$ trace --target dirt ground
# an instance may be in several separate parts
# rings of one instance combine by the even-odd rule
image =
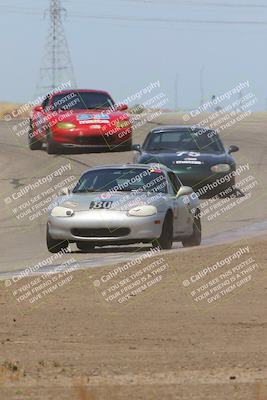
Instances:
[[[267,400],[267,380],[266,351],[267,347],[266,264],[266,235],[233,243],[233,233],[244,228],[244,235],[248,233],[249,228],[266,220],[266,168],[267,162],[266,113],[255,113],[238,125],[226,130],[221,136],[226,145],[237,144],[241,151],[235,155],[238,165],[249,163],[250,169],[246,176],[253,176],[257,184],[251,191],[251,198],[211,221],[203,217],[203,244],[214,236],[216,246],[203,246],[193,249],[179,249],[175,252],[162,253],[154,258],[144,258],[144,249],[133,255],[140,263],[90,268],[90,261],[97,261],[99,266],[108,261],[121,262],[131,256],[132,249],[101,249],[87,255],[72,248],[72,253],[50,263],[55,265],[72,261],[66,271],[52,277],[48,273],[28,279],[0,281],[0,400],[160,400],[164,399],[199,400]],[[75,154],[50,157],[43,151],[29,153],[26,135],[16,136],[12,123],[2,122],[0,126],[0,174],[2,201],[0,212],[1,273],[10,273],[34,265],[50,256],[45,245],[45,231],[46,215],[32,223],[25,219],[17,221],[5,201],[13,193],[52,172],[62,165],[71,162],[71,170],[60,179],[67,178],[70,174],[78,178],[83,171],[93,165],[126,162],[132,162],[133,153]],[[150,128],[157,124],[181,124],[181,117],[168,113],[134,134],[134,143],[141,143]],[[225,260],[241,251],[247,252],[214,270],[216,262]],[[75,263],[84,267],[86,271],[75,271]],[[223,234],[223,241],[216,242],[216,234]],[[240,262],[254,261],[239,269]],[[228,234],[230,238],[227,245],[223,243]],[[116,276],[110,276],[113,271],[119,271]],[[207,268],[213,269],[205,275]],[[34,193],[42,193],[45,188]]]
[[[266,250],[267,236],[234,243],[230,246],[204,247],[189,250],[181,250],[174,254],[163,253],[153,258],[143,259],[137,264],[115,277],[110,277],[111,267],[71,272],[64,277],[71,277],[71,283],[59,288],[31,307],[25,302],[20,303],[14,296],[15,283],[8,287],[1,281],[0,302],[1,329],[0,340],[0,400],[26,399],[37,400],[147,399],[199,399],[267,400],[267,367],[266,362],[267,340],[267,310],[266,299],[267,289],[266,268],[267,254]],[[218,300],[208,303],[205,299],[198,302],[192,297],[191,288],[187,282],[206,266],[210,266],[246,248],[257,265],[256,271],[251,272],[251,280]],[[115,300],[107,301],[106,289],[117,284],[124,288],[122,281],[145,266],[152,273],[151,265],[156,269],[162,266],[161,279],[142,292],[135,293],[122,304]],[[208,280],[213,279],[241,262],[241,258],[209,274]],[[28,283],[33,286],[33,278],[19,281],[20,287]]]

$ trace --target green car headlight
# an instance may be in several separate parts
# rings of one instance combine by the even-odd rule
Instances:
[[[68,122],[60,122],[58,123],[57,123],[56,127],[60,129],[71,129],[76,128],[76,125],[72,123]]]
[[[213,166],[212,165],[211,170],[212,172],[217,173],[227,172],[230,171],[231,168],[229,164],[218,164]]]

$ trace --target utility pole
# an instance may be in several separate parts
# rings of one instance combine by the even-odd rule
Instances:
[[[240,112],[242,109],[242,104],[243,94],[241,89],[238,93],[239,103],[239,107],[238,105]]]
[[[178,111],[178,106],[179,90],[179,80],[180,76],[177,72],[175,79],[175,111]]]
[[[200,105],[203,105],[204,103],[204,68],[205,70],[204,66],[202,66],[200,72]]]
[[[71,83],[70,87],[76,88],[76,83],[69,49],[65,33],[63,22],[63,17],[66,16],[66,9],[61,4],[61,0],[50,0],[50,5],[48,10],[46,10],[45,15],[49,13],[49,23],[50,23],[48,35],[46,41],[45,50],[42,65],[40,69],[40,77],[36,91],[38,95],[43,95],[52,91],[63,83],[70,81]]]

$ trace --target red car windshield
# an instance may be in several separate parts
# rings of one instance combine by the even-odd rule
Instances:
[[[67,93],[62,93],[54,96],[53,98],[51,107],[53,111],[62,110],[78,110],[99,109],[108,109],[114,107],[114,103],[111,97],[107,94],[99,92],[80,92],[75,91]]]

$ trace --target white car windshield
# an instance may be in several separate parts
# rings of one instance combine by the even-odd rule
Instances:
[[[138,191],[167,193],[167,182],[164,173],[160,170],[155,169],[123,168],[121,169],[115,168],[113,169],[93,170],[88,172],[82,176],[73,191],[75,193],[98,192],[107,192],[105,191],[114,192],[121,191],[125,192]]]

